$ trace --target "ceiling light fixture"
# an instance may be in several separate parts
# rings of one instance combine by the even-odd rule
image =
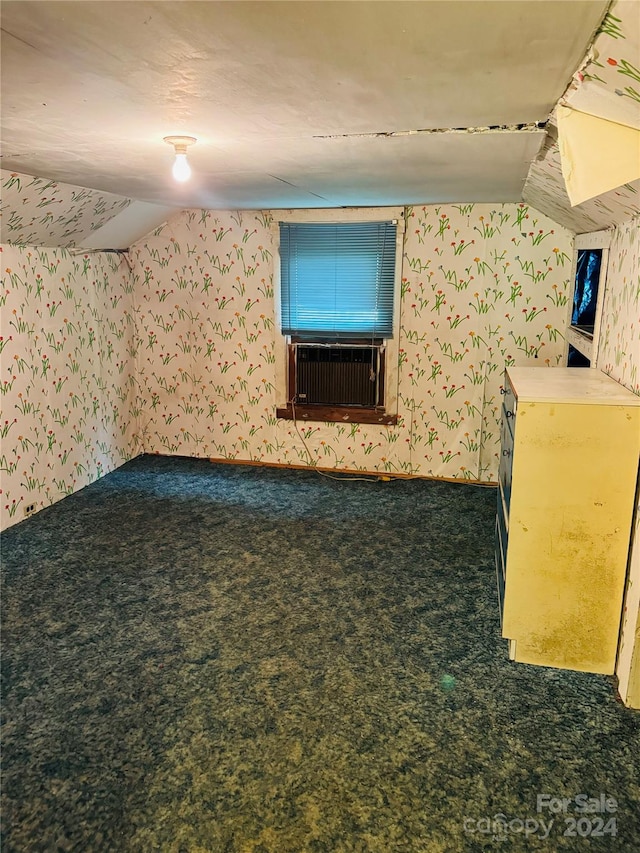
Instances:
[[[191,169],[187,160],[187,147],[197,142],[196,138],[189,136],[167,136],[162,140],[167,143],[174,146],[176,158],[172,169],[172,173],[175,180],[182,183],[188,180],[191,175]]]

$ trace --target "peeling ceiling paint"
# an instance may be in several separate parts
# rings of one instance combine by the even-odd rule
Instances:
[[[388,131],[383,131],[367,133],[351,134],[318,135],[313,137],[319,139],[354,138],[383,138],[404,136],[438,134],[479,133],[508,133],[533,132],[543,129],[548,125],[546,121],[523,124],[476,127],[426,128],[410,130]]]

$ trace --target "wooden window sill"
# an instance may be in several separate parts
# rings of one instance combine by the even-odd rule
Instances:
[[[311,421],[392,425],[396,425],[398,421],[398,416],[389,414],[379,409],[350,406],[304,405],[295,405],[295,419],[299,421]],[[276,407],[276,418],[294,420],[294,409],[289,403],[286,407]]]

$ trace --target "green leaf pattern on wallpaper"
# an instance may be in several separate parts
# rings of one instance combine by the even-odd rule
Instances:
[[[19,245],[36,245],[73,247],[130,205],[131,200],[112,194],[2,170],[2,202],[0,206],[2,217],[2,242]]]
[[[137,321],[140,338],[137,368],[140,384],[139,416],[146,451],[335,468],[491,480],[497,476],[499,389],[505,364],[557,365],[562,358],[573,238],[567,231],[525,205],[471,204],[407,208],[402,280],[398,426],[392,427],[338,423],[294,423],[275,419],[275,406],[284,402],[284,389],[276,389],[276,339],[279,334],[273,295],[273,218],[269,213],[185,211],[136,250]]]
[[[640,215],[614,229],[610,246],[606,288],[603,309],[603,321],[599,346],[598,367],[631,390],[640,395]],[[634,648],[638,643],[636,628],[638,609],[640,601],[640,504],[636,509],[635,530],[629,567],[626,596],[623,611],[618,667],[622,695],[626,694]]]
[[[640,69],[637,64],[640,51],[640,31],[637,18],[638,13],[637,4],[633,3],[626,4],[617,2],[606,15],[595,40],[593,54],[594,58],[579,75],[580,79],[595,81],[616,95],[640,103]]]
[[[603,321],[599,346],[598,367],[634,392],[640,395],[640,215],[622,225],[613,232],[609,255],[609,264],[603,311]]]
[[[1,353],[0,396],[0,484],[3,527],[23,519],[25,506],[34,503],[39,510],[95,480],[138,452],[130,415],[135,399],[135,382],[133,374],[134,326],[132,281],[126,263],[113,255],[97,254],[73,257],[64,249],[3,246],[2,264],[0,349]]]

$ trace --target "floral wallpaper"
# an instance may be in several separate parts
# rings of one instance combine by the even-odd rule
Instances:
[[[0,288],[0,500],[2,528],[23,520],[26,507],[34,504],[38,511],[105,474],[139,452],[134,425],[135,385],[134,381],[135,329],[133,309],[133,284],[127,264],[120,256],[101,253],[72,256],[65,249],[2,246],[2,272]]]
[[[640,396],[640,215],[618,227],[614,230],[610,247],[607,279],[597,363],[597,367]],[[627,585],[617,671],[621,696],[625,699],[632,665],[640,668],[640,639],[636,627],[640,618],[640,506],[637,506],[635,531]],[[640,696],[635,696],[636,707],[640,707]]]
[[[609,261],[597,360],[599,368],[640,396],[640,214],[613,230],[609,253]]]
[[[557,364],[561,362],[572,249],[572,235],[526,205],[469,204],[407,208],[402,281],[398,425],[394,427],[335,423],[295,423],[275,418],[275,406],[285,402],[285,389],[276,388],[276,340],[279,335],[273,291],[274,214],[262,212],[183,211],[151,238],[133,248],[139,346],[137,369],[142,437],[145,451],[336,468],[483,480],[496,479],[499,435],[500,387],[505,364]]]
[[[617,0],[610,7],[598,31],[586,64],[577,73],[566,97],[567,102],[588,113],[589,100],[594,104],[593,114],[640,128],[640,32],[638,3],[625,0]]]
[[[1,242],[10,244],[67,247],[73,247],[81,243],[85,237],[104,225],[116,215],[129,206],[131,200],[116,195],[37,177],[2,170],[1,233]]]

